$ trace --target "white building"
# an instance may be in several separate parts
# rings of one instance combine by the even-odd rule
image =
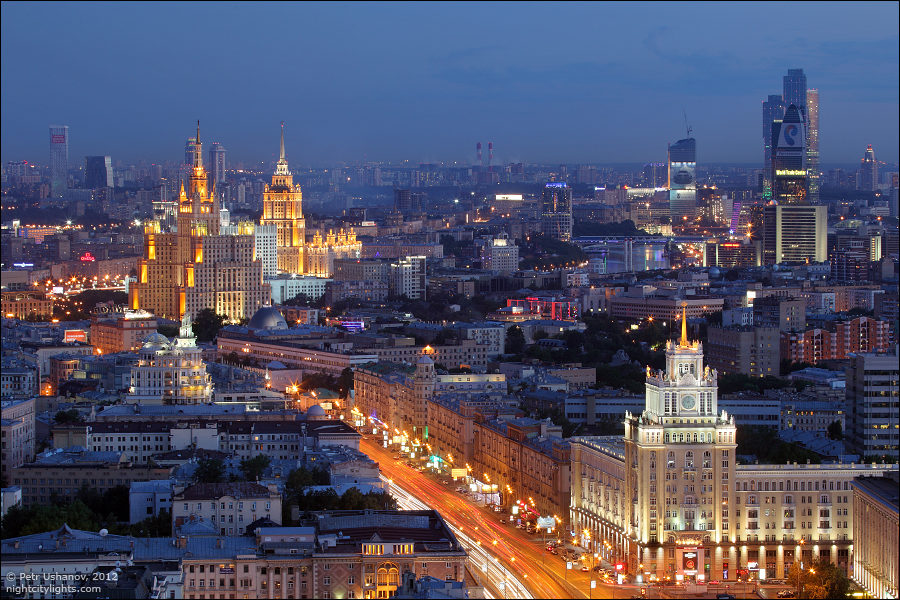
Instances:
[[[232,224],[225,224],[220,227],[220,234],[225,235],[252,235],[254,243],[254,259],[262,262],[264,278],[275,276],[278,272],[277,265],[277,228],[276,224],[262,225],[246,221],[239,221]],[[222,215],[220,210],[220,222],[224,222],[226,215]]]
[[[166,509],[171,515],[172,509],[172,502],[175,480],[155,480],[143,482],[132,482],[129,493],[130,524],[138,523],[150,517],[159,515],[161,510]]]
[[[274,305],[282,304],[300,294],[304,294],[314,301],[320,299],[325,293],[327,284],[334,280],[327,278],[282,273],[277,276],[266,279],[266,283],[270,284],[272,289],[272,301]]]
[[[146,338],[144,345],[139,352],[140,362],[132,368],[132,378],[130,391],[126,396],[126,403],[133,404],[169,405],[176,404],[209,404],[212,400],[212,385],[201,357],[202,351],[196,345],[196,339],[192,330],[190,313],[186,312],[181,325],[179,337],[172,343],[162,334],[152,334]]]
[[[482,268],[503,275],[508,275],[518,269],[519,259],[519,247],[515,245],[514,241],[509,239],[507,234],[503,233],[493,237],[488,237],[478,242],[481,247],[481,252]]]
[[[394,295],[405,295],[411,299],[425,299],[427,289],[426,256],[408,256],[390,264],[390,293]]]

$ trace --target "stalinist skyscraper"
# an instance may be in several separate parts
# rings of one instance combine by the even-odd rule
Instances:
[[[270,185],[266,186],[263,198],[263,212],[261,225],[275,224],[277,228],[278,271],[290,273],[305,273],[305,222],[302,211],[302,193],[299,185],[293,185],[293,178],[288,166],[285,153],[283,123],[281,122],[280,156]]]
[[[203,165],[198,121],[198,127],[187,191],[182,187],[178,203],[177,232],[162,234],[158,221],[146,221],[144,233],[144,255],[139,264],[138,282],[129,289],[129,303],[132,308],[148,310],[161,317],[181,320],[185,312],[194,317],[206,307],[235,320],[251,317],[262,306],[270,303],[271,287],[263,282],[262,262],[254,259],[254,242],[252,231],[235,228],[232,234],[220,235],[219,204],[217,196],[209,189],[207,173]]]
[[[313,231],[311,240],[307,242],[305,221],[302,211],[302,193],[299,185],[294,185],[285,154],[283,125],[282,121],[280,156],[271,182],[264,191],[262,225],[277,225],[277,258],[278,270],[283,273],[302,274],[320,277],[331,277],[334,259],[359,258],[361,246],[353,230],[334,232]]]

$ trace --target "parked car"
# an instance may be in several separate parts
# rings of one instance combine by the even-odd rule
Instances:
[[[716,597],[717,600],[736,600],[736,596],[729,594],[718,594]]]
[[[791,590],[783,590],[779,592],[778,591],[777,597],[780,598],[794,598],[796,595],[795,591]]]

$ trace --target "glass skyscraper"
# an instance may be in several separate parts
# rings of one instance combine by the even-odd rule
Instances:
[[[556,183],[552,182],[546,184],[542,194],[542,226],[543,234],[565,242],[571,241],[573,224],[572,215],[572,189],[568,187],[566,183]]]
[[[817,89],[809,89],[807,93],[807,137],[808,141],[807,152],[808,197],[811,204],[819,204],[820,173],[819,166],[819,116],[818,112],[819,94]]]
[[[89,189],[93,189],[105,187],[114,187],[114,175],[111,162],[111,157],[107,156],[89,156],[85,158],[85,187]]]
[[[61,198],[65,196],[68,185],[67,163],[68,151],[68,126],[61,125],[59,126],[50,126],[50,145],[51,187],[51,198]]]
[[[783,117],[786,106],[781,95],[769,95],[768,100],[763,102],[763,128],[764,150],[764,168],[763,197],[767,198],[771,198],[771,193],[772,181],[771,177],[772,165],[772,143],[773,139],[772,134],[772,128],[773,122]]]
[[[687,221],[693,221],[696,216],[696,142],[694,138],[686,138],[668,146],[669,168],[669,195],[671,219],[673,224],[683,224]]]

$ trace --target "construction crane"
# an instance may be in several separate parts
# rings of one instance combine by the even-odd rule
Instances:
[[[692,126],[690,124],[687,119],[686,113],[686,109],[683,109],[685,124],[687,132],[687,138],[690,138],[692,130]]]

